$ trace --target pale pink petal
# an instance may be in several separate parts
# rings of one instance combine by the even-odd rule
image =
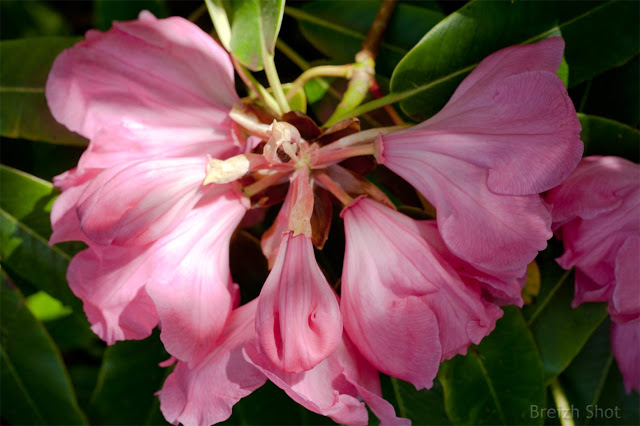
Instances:
[[[293,236],[293,232],[284,234],[275,263],[261,291],[256,318],[256,329],[261,349],[270,360],[284,372],[298,373],[312,368],[332,353],[340,342],[342,331],[342,321],[336,296],[316,262],[310,238],[303,235]]]
[[[282,389],[295,401],[306,408],[314,412],[332,418],[336,423],[351,425],[367,425],[368,414],[363,403],[358,400],[358,392],[355,386],[347,380],[343,373],[344,368],[334,355],[325,359],[310,370],[297,373],[285,373],[270,361],[269,357],[262,353],[257,343],[245,346],[244,352],[247,359],[254,365],[275,384]]]
[[[477,343],[494,328],[496,319],[503,315],[499,308],[482,300],[479,288],[466,285],[454,270],[421,236],[418,224],[411,219],[381,204],[365,198],[361,198],[343,211],[346,239],[345,263],[343,269],[341,306],[347,332],[362,354],[380,371],[413,383],[419,389],[431,386],[441,360],[450,358],[458,353],[465,353],[470,343]]]
[[[216,341],[211,352],[198,364],[191,369],[185,362],[179,362],[159,393],[161,411],[168,422],[175,424],[181,423],[186,426],[206,426],[229,419],[234,404],[260,387],[265,383],[266,377],[256,368],[244,359],[242,348],[255,334],[254,327],[255,309],[258,301],[253,301],[234,310],[225,327],[224,332]]]
[[[274,222],[270,228],[264,233],[261,239],[261,244],[262,252],[268,260],[269,268],[273,268],[282,239],[283,234],[289,231],[289,220],[288,215],[290,211],[291,197],[291,191],[289,191],[282,204]]]
[[[629,393],[633,390],[640,393],[640,318],[633,321],[622,323],[611,322],[611,341],[613,352],[623,377],[626,392]]]
[[[125,126],[146,148],[155,144],[157,151],[170,150],[181,156],[208,153],[208,147],[220,144],[232,147],[232,121],[227,117],[231,107],[239,101],[234,89],[233,69],[228,54],[210,36],[188,21],[179,17],[158,20],[147,12],[143,12],[139,20],[128,22],[116,22],[109,32],[88,31],[85,40],[66,50],[58,56],[49,75],[46,88],[47,101],[54,117],[70,129],[90,139],[94,138],[101,130]]]
[[[202,182],[204,181],[206,157],[196,158],[172,159],[127,163],[107,169],[90,182],[78,202],[77,211],[82,231],[95,243],[103,245],[142,245],[153,241],[169,230],[188,213],[203,194]]]
[[[85,311],[95,333],[109,344],[128,339],[142,339],[148,337],[159,320],[154,307],[145,291],[144,286],[153,269],[153,263],[148,261],[150,256],[145,247],[135,248],[107,247],[94,246],[81,252],[72,259],[67,274],[67,279],[74,294],[83,301]]]
[[[168,352],[191,366],[207,354],[222,331],[228,316],[238,300],[237,287],[233,284],[229,268],[229,247],[231,236],[247,209],[242,195],[227,185],[225,191],[207,195],[171,233],[154,243],[152,250],[155,267],[147,289],[157,309],[162,329],[161,338]]]

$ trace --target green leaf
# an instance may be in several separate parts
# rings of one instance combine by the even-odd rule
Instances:
[[[637,30],[638,2],[608,1],[604,2],[586,1],[559,2],[521,1],[474,1],[469,3],[439,23],[403,58],[394,71],[391,82],[391,93],[399,100],[404,111],[415,118],[424,119],[434,114],[442,108],[462,80],[480,61],[493,52],[511,45],[531,43],[552,35],[562,35],[566,43],[565,55],[569,68],[569,86],[573,85],[629,60],[638,53]]]
[[[413,424],[424,425],[449,425],[450,422],[445,411],[442,386],[439,382],[435,381],[433,387],[428,390],[425,389],[417,391],[413,385],[409,383],[396,378],[384,376],[381,379],[383,393],[383,397],[394,405],[397,416],[411,419]]]
[[[497,323],[495,330],[477,346],[470,348],[466,356],[458,356],[442,364],[439,377],[444,389],[444,400],[449,419],[455,424],[541,424],[542,419],[530,417],[530,409],[532,405],[544,406],[545,398],[542,364],[533,339],[519,310],[514,307],[506,307],[504,316]]]
[[[315,425],[335,424],[330,418],[313,413],[292,400],[286,393],[268,380],[263,386],[241,400],[233,407],[233,411],[231,417],[222,424],[233,425]]]
[[[637,163],[640,161],[640,131],[619,122],[609,119],[601,117],[583,114],[578,114],[582,128],[580,136],[585,145],[585,156],[590,155],[614,155],[626,158]]]
[[[636,57],[620,67],[615,68],[599,75],[595,78],[585,83],[571,92],[572,99],[580,99],[580,106],[576,101],[576,107],[583,113],[600,116],[618,121],[635,128],[639,126],[640,114],[640,80],[637,73],[640,68],[640,56]]]
[[[558,256],[559,247],[551,247],[539,255],[539,264],[541,272],[541,290],[535,304],[527,306],[523,309],[523,313],[535,339],[544,365],[545,383],[549,383],[568,366],[584,345],[595,330],[607,316],[606,305],[602,303],[585,303],[574,309],[570,307],[574,296],[573,274],[560,268],[553,259]]]
[[[46,292],[41,291],[26,297],[26,304],[29,309],[36,318],[41,321],[47,321],[62,318],[72,313],[72,309],[62,304],[61,302],[47,294]]]
[[[0,322],[1,335],[0,346],[1,355],[0,372],[2,392],[0,394],[3,418],[14,424],[87,424],[83,414],[78,406],[68,375],[60,354],[42,325],[33,316],[27,307],[21,294],[2,272]]]
[[[155,394],[161,387],[167,370],[157,365],[169,358],[156,331],[151,337],[140,341],[123,341],[107,348],[105,352],[96,388],[91,400],[89,413],[92,424],[131,424],[143,424],[152,413],[154,409]]]
[[[137,19],[140,12],[144,10],[150,11],[158,18],[164,18],[168,16],[168,9],[164,0],[93,0],[93,19],[94,27],[103,31],[111,28],[113,21],[125,21]]]
[[[33,0],[27,2],[22,0],[4,0],[0,2],[0,16],[3,18],[0,27],[0,39],[4,40],[28,37],[69,35],[71,32],[71,27],[62,14],[49,4],[41,1]]]
[[[49,221],[50,208],[58,192],[51,184],[17,170],[4,166],[0,166],[0,207],[0,260],[8,270],[59,300],[65,305],[70,306],[77,312],[81,312],[81,303],[72,293],[66,282],[66,271],[71,257],[58,247],[48,245],[48,238],[51,232]]]
[[[366,34],[374,19],[380,4],[380,0],[350,1],[330,0],[328,1],[316,1],[306,4],[300,9],[287,8],[286,13],[299,20],[302,33],[313,46],[328,57],[342,63],[352,63],[356,53],[360,50]],[[416,4],[398,3],[395,9],[384,36],[380,51],[376,59],[376,72],[389,76],[398,62],[420,39],[424,34],[446,16],[442,12],[421,7]]]
[[[263,50],[273,56],[275,48],[275,42],[281,25],[284,8],[284,0],[235,0],[229,3],[231,11],[231,50],[241,64],[254,71],[263,70]]]
[[[640,424],[640,397],[637,392],[627,395],[612,352],[609,338],[610,332],[610,323],[607,319],[601,324],[569,367],[559,378],[569,402],[573,408],[573,417],[576,424],[588,424],[625,425]]]
[[[61,51],[77,42],[79,38],[49,37],[4,41],[0,41],[0,56],[2,60],[0,64],[0,131],[2,136],[35,140],[59,144],[78,145],[86,145],[87,140],[68,130],[62,125],[56,122],[49,111],[45,97],[45,85],[48,74],[55,58]]]

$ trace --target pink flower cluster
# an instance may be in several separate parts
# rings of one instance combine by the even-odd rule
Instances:
[[[45,90],[53,116],[61,123],[91,140],[77,167],[57,177],[54,183],[63,190],[52,211],[53,242],[83,240],[89,247],[74,258],[67,273],[70,287],[82,300],[93,330],[110,345],[119,340],[145,338],[159,324],[163,343],[177,364],[159,394],[162,412],[169,422],[203,426],[228,419],[234,404],[270,379],[300,405],[345,424],[367,424],[365,403],[385,424],[406,424],[381,395],[378,371],[409,381],[419,389],[431,387],[441,361],[462,353],[492,331],[505,303],[522,305],[520,293],[526,268],[551,237],[552,217],[540,194],[560,184],[577,166],[583,150],[576,112],[557,73],[565,43],[556,37],[531,45],[506,48],[489,56],[464,80],[442,111],[414,128],[367,130],[324,145],[303,138],[297,127],[281,121],[269,125],[232,116],[242,105],[234,90],[233,68],[227,53],[196,26],[181,18],[157,19],[145,11],[136,22],[117,23],[106,33],[90,31],[84,40],[57,57]],[[290,183],[276,222],[263,236],[262,247],[272,269],[258,298],[239,307],[239,290],[229,271],[229,241],[246,212],[254,206],[251,197],[270,187]],[[377,187],[340,164],[344,159],[369,153],[420,191],[437,209],[437,221],[417,221],[398,212]],[[322,188],[342,203],[346,245],[340,295],[331,287],[314,258],[317,189]],[[613,290],[612,313],[627,315],[624,299],[617,300]],[[637,248],[638,238],[623,242]]]
[[[613,351],[623,376],[627,393],[634,389],[640,392],[640,166],[622,158],[591,156],[584,158],[575,171],[559,186],[546,194],[546,200],[552,207],[553,227],[558,237],[563,240],[565,252],[557,261],[565,269],[575,268],[575,292],[574,307],[584,302],[608,302],[608,310],[611,316],[611,340]]]

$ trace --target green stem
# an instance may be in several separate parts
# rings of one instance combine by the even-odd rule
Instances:
[[[276,116],[281,116],[282,112],[279,105],[273,97],[255,78],[246,68],[235,59],[232,54],[232,60],[234,67],[243,81],[247,86],[251,90],[262,100],[268,110]]]
[[[285,56],[300,68],[305,71],[311,67],[309,62],[307,61],[290,47],[290,46],[280,39],[277,39],[276,44],[276,48],[280,50]]]
[[[205,0],[205,4],[215,28],[218,38],[225,49],[230,52],[231,50],[230,46],[231,32],[229,21],[225,10],[221,0]]]
[[[263,63],[265,72],[271,88],[275,96],[275,98],[278,104],[283,113],[289,112],[291,110],[283,90],[275,65],[274,56],[267,52],[267,51],[263,46]]]
[[[571,407],[563,390],[557,378],[552,381],[550,385],[555,404],[559,414],[559,419],[562,426],[575,426],[571,411]]]
[[[193,12],[189,15],[187,19],[191,22],[195,22],[200,19],[200,18],[204,13],[206,10],[207,6],[206,5],[202,5],[199,7]]]
[[[303,88],[306,83],[313,79],[323,77],[337,77],[350,78],[353,70],[352,65],[348,64],[346,65],[330,65],[314,67],[306,70],[293,82],[287,95],[287,99],[291,99],[299,90]]]

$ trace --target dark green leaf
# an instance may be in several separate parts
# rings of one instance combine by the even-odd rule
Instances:
[[[25,305],[23,297],[2,273],[0,321],[1,335],[1,394],[2,416],[14,424],[87,424],[83,414],[79,408],[65,367],[59,352],[44,328],[33,316]]]
[[[49,213],[57,192],[50,183],[5,166],[0,166],[0,206],[0,257],[2,264],[7,266],[9,270],[59,300],[65,305],[70,306],[77,312],[81,312],[81,303],[71,292],[66,281],[66,271],[71,257],[57,247],[48,245],[48,238],[50,234]]]
[[[580,353],[559,379],[570,403],[573,408],[573,417],[576,424],[585,424],[628,425],[640,423],[640,398],[637,392],[627,395],[611,349],[609,337],[610,333],[610,321],[603,322],[585,345]]]
[[[231,9],[231,17],[230,21],[231,29],[231,50],[240,62],[253,71],[260,71],[263,67],[263,50],[272,56],[275,48],[275,42],[281,25],[284,8],[284,0],[236,0],[230,3]]]
[[[526,306],[523,312],[538,346],[544,366],[545,380],[547,384],[565,369],[580,351],[591,335],[607,315],[605,303],[585,303],[575,309],[571,308],[571,302],[574,296],[573,274],[563,270],[555,263],[554,259],[558,254],[559,247],[553,247],[542,252],[538,260],[541,272],[541,290],[535,304]]]
[[[480,345],[470,348],[466,356],[458,356],[442,364],[439,377],[444,389],[444,399],[448,416],[454,424],[541,424],[542,419],[530,417],[530,409],[532,405],[544,406],[545,398],[542,364],[533,339],[519,310],[514,307],[507,307],[503,318],[499,319],[494,331],[482,341]]]
[[[155,394],[161,387],[166,373],[166,369],[159,367],[159,363],[169,358],[156,331],[151,337],[140,341],[130,341],[118,342],[106,349],[98,379],[98,383],[91,401],[89,414],[93,424],[121,424],[126,425],[143,424],[152,413],[154,408]]]
[[[619,121],[632,127],[638,127],[640,116],[640,83],[640,61],[638,55],[636,57],[620,67],[612,69],[581,85],[569,93],[573,99],[580,100],[576,105],[580,112],[603,117]]]
[[[102,348],[104,344],[90,328],[90,326],[83,312],[79,312],[79,315],[72,315],[50,321],[48,321],[44,324],[51,336],[61,351],[81,350],[85,350],[98,356],[101,356]]]
[[[0,56],[2,60],[0,64],[0,131],[2,136],[42,141],[60,144],[81,145],[86,145],[86,140],[80,136],[68,130],[62,125],[56,122],[49,111],[45,97],[45,85],[48,74],[55,58],[61,51],[77,42],[79,38],[50,37],[52,38],[40,38],[0,41]]]
[[[28,1],[18,0],[4,0],[0,2],[0,39],[5,40],[27,37],[50,36],[62,36],[71,34],[71,27],[64,17],[48,3],[35,0]]]
[[[317,1],[306,4],[301,10],[288,8],[287,13],[299,20],[302,33],[313,46],[330,58],[342,63],[353,63],[355,55],[360,49],[366,34],[374,19],[380,4],[380,0],[350,1],[329,0],[331,1]],[[420,39],[424,34],[446,16],[441,12],[424,8],[417,4],[398,3],[384,36],[380,51],[376,59],[376,71],[389,77],[398,62]]]
[[[108,30],[112,25],[112,21],[125,21],[137,19],[140,12],[144,10],[150,11],[158,18],[164,18],[168,16],[168,10],[164,0],[93,0],[93,19],[95,27],[101,30]]]
[[[394,405],[397,416],[411,419],[413,424],[422,425],[446,425],[450,424],[444,406],[443,391],[442,387],[438,381],[434,381],[434,386],[430,389],[417,391],[413,385],[407,382],[391,377],[383,376],[381,379],[383,393],[383,397]]]
[[[578,114],[582,128],[580,136],[585,145],[585,156],[590,155],[614,155],[626,158],[635,162],[640,162],[640,133],[638,130],[616,121],[601,117],[583,114]]]
[[[247,397],[244,398],[233,407],[232,416],[222,424],[235,425],[315,425],[334,424],[330,418],[313,413],[292,400],[286,393],[271,382],[267,381],[264,386],[255,391]]]
[[[486,56],[506,46],[533,42],[549,36],[562,34],[566,44],[565,56],[569,67],[569,86],[573,85],[629,60],[638,53],[637,30],[638,2],[608,1],[604,2],[586,1],[559,2],[521,1],[476,1],[469,3],[436,25],[399,63],[393,74],[391,84],[392,93],[402,99],[401,106],[406,113],[420,119],[429,117],[441,109],[465,76]]]

